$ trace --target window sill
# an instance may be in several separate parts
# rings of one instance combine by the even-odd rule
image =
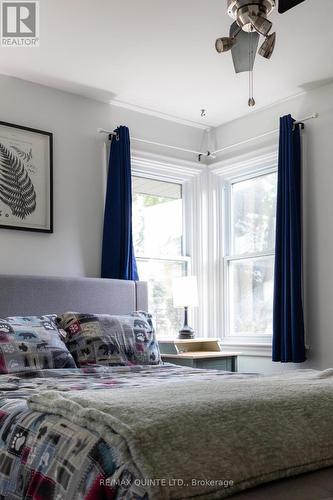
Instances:
[[[235,339],[229,340],[221,340],[220,345],[223,352],[231,352],[236,351],[240,353],[239,356],[269,357],[270,359],[272,356],[272,346],[271,342],[246,342],[239,340]],[[310,350],[310,345],[306,345],[306,351],[309,352]]]
[[[220,343],[222,351],[226,352],[230,352],[235,351],[240,352],[240,356],[249,356],[272,357],[272,346],[271,342],[255,342],[251,343],[238,340],[234,340],[221,340]]]

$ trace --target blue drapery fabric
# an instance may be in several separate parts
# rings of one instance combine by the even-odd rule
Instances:
[[[301,216],[301,142],[299,125],[294,126],[294,121],[290,114],[280,119],[279,159],[278,174],[276,237],[273,324],[273,361],[300,363],[305,361],[304,324],[302,298],[302,247]]]
[[[131,172],[130,136],[128,127],[121,126],[115,131],[117,136],[113,137],[110,150],[109,166],[105,207],[103,240],[102,251],[102,267],[101,274],[102,278],[129,280],[138,280],[138,275],[136,261],[133,248],[132,225],[132,195]]]

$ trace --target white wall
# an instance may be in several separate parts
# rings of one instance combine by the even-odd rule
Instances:
[[[328,368],[333,366],[333,195],[333,85],[331,84],[311,91],[265,110],[251,113],[246,117],[217,128],[212,139],[217,149],[256,136],[279,127],[278,117],[290,113],[297,119],[319,112],[319,119],[306,122],[306,129],[302,132],[304,149],[303,185],[304,193],[304,245],[305,313],[307,336],[307,342],[310,346],[309,359],[302,367]],[[279,366],[266,359],[253,359],[245,358],[240,361],[241,369],[253,371],[256,367],[267,372],[277,370]],[[267,140],[254,143],[243,148],[230,150],[224,158],[249,151],[268,142],[277,141],[277,135]]]
[[[18,79],[0,76],[0,120],[40,129],[54,133],[54,234],[51,235],[0,229],[0,273],[15,273],[49,275],[100,276],[100,263],[105,180],[104,161],[104,137],[97,134],[97,128],[112,129],[119,125],[128,125],[133,136],[196,150],[205,138],[205,133],[201,130],[158,118],[123,109],[72,94],[37,85]],[[183,158],[194,160],[188,154]],[[149,151],[160,152],[155,147]],[[139,144],[135,149],[142,149]]]

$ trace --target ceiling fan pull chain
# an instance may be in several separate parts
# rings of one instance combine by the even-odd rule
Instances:
[[[253,31],[251,31],[249,38],[249,66],[250,70],[249,71],[249,95],[248,106],[250,107],[254,107],[256,103],[255,102],[253,95],[254,91],[254,73],[253,68],[254,70],[253,52],[252,35]]]
[[[248,106],[250,107],[254,107],[256,103],[254,98],[253,95],[253,91],[254,83],[253,81],[254,77],[253,70],[249,72],[249,95]]]

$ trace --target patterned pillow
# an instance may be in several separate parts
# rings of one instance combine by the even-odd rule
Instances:
[[[56,315],[49,315],[38,317],[34,316],[30,317],[8,317],[0,320],[0,373],[9,373],[27,370],[33,370],[57,368],[75,368],[76,366],[72,357],[61,338],[61,333],[56,324]]]
[[[58,318],[58,325],[67,332],[65,342],[78,367],[94,364],[113,366],[140,365],[152,365],[161,363],[161,357],[151,318],[147,313],[137,312],[127,316],[120,316],[85,314],[69,312]]]

